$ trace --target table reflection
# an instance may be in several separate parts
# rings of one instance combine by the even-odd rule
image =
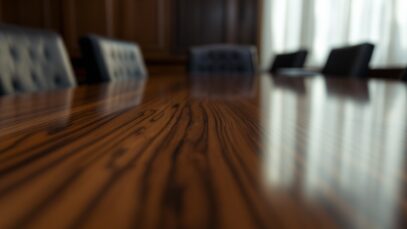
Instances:
[[[301,95],[306,94],[306,89],[305,84],[306,78],[297,78],[284,77],[280,78],[273,78],[271,79],[273,83],[274,86],[284,90],[291,91],[294,93]]]
[[[256,86],[257,78],[250,75],[230,75],[232,76],[224,75],[190,75],[189,80],[191,89],[192,97],[197,98],[205,98],[225,100],[232,100],[242,98],[252,98],[256,96]]]
[[[370,98],[369,89],[369,85],[368,81],[361,80],[357,79],[347,79],[333,78],[324,82],[326,86],[327,92],[329,96],[338,100],[351,100],[354,102],[361,102],[359,103],[369,102]]]
[[[401,210],[398,205],[401,196],[406,148],[407,119],[407,88],[401,84],[376,81],[329,80],[322,78],[303,79],[304,89],[299,87],[289,88],[282,86],[280,80],[261,77],[262,93],[263,121],[266,126],[264,162],[264,175],[268,188],[272,193],[281,190],[291,190],[306,200],[329,208],[344,220],[347,227],[354,228],[395,228],[400,227],[397,216]]]
[[[147,81],[147,79],[140,79],[136,80],[128,80],[112,82],[95,88],[85,88],[91,93],[98,93],[99,99],[101,102],[98,106],[98,110],[103,113],[107,114],[125,109],[139,105],[142,102]]]
[[[55,129],[62,128],[68,125],[71,114],[71,108],[73,101],[74,93],[74,89],[68,89],[66,90],[54,91],[47,93],[42,92],[34,93],[29,93],[10,96],[4,96],[0,101],[1,112],[0,113],[0,130],[1,128],[0,136],[20,131],[27,127],[40,127],[44,125],[44,123],[51,123],[50,128]]]

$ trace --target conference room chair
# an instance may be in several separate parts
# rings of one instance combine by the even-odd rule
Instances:
[[[282,69],[293,68],[303,68],[307,58],[308,52],[307,50],[298,50],[300,51],[289,53],[277,54],[270,70],[270,72],[275,73]]]
[[[364,43],[362,44],[334,49],[332,50],[324,67],[321,74],[332,76],[339,76],[362,77],[366,77],[368,73],[369,69],[369,64],[373,54],[374,50],[374,45],[369,43]]]
[[[227,45],[210,45],[206,46],[195,47],[191,49],[189,53],[188,68],[190,74],[198,75],[205,74],[220,75],[231,74],[248,75],[255,74],[257,67],[256,48],[249,46]]]
[[[60,36],[52,32],[34,29],[26,28],[2,24],[0,27],[0,95],[4,95],[28,92],[51,90],[76,86],[76,80],[64,45]]]
[[[401,78],[401,80],[407,82],[407,67],[406,69],[402,75]]]
[[[80,39],[81,52],[87,69],[87,77],[86,82],[91,83],[106,82],[119,81],[129,79],[145,79],[148,75],[141,50],[137,44],[125,41],[111,39],[93,35],[89,35]]]

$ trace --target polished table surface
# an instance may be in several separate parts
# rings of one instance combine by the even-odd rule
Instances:
[[[407,101],[407,86],[399,83],[374,80],[367,81],[333,78],[312,77],[308,78],[274,78],[266,75],[253,77],[211,76],[191,77],[181,76],[153,76],[146,81],[132,81],[80,87],[68,90],[0,97],[0,228],[402,228],[407,226],[406,203]]]

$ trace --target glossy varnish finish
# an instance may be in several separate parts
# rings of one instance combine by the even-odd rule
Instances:
[[[128,82],[82,87],[64,91],[0,97],[0,228],[164,228],[186,227],[191,228],[398,228],[406,225],[404,185],[407,119],[407,87],[401,83],[378,81],[362,81],[318,78],[292,79],[262,77],[206,77],[165,76],[152,78],[147,82]]]

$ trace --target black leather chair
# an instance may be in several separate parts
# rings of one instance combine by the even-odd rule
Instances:
[[[257,63],[256,59],[256,48],[249,46],[225,45],[210,45],[206,46],[196,47],[190,50],[188,67],[189,73],[194,75],[209,74],[240,74],[252,74],[256,73],[256,68]]]
[[[401,78],[401,80],[407,82],[407,69],[406,69],[403,74]]]
[[[80,39],[80,44],[82,55],[83,56],[88,73],[87,79],[88,83],[93,83],[115,81],[129,79],[143,79],[147,77],[147,73],[142,54],[137,44],[133,43],[105,38],[93,35],[89,35]]]
[[[61,88],[72,87],[76,85],[76,81],[63,43],[59,35],[51,32],[25,28],[8,25],[0,25],[0,95],[12,94],[25,92],[48,90]]]
[[[325,75],[336,76],[343,76],[362,77],[366,77],[368,73],[370,60],[371,60],[374,50],[374,45],[369,43],[363,43],[363,44],[341,48],[335,49],[332,50],[329,56],[326,64],[321,73]]]
[[[276,73],[281,69],[292,68],[303,68],[307,58],[308,52],[307,50],[299,50],[299,51],[291,53],[287,53],[276,55],[272,66],[269,72]]]

